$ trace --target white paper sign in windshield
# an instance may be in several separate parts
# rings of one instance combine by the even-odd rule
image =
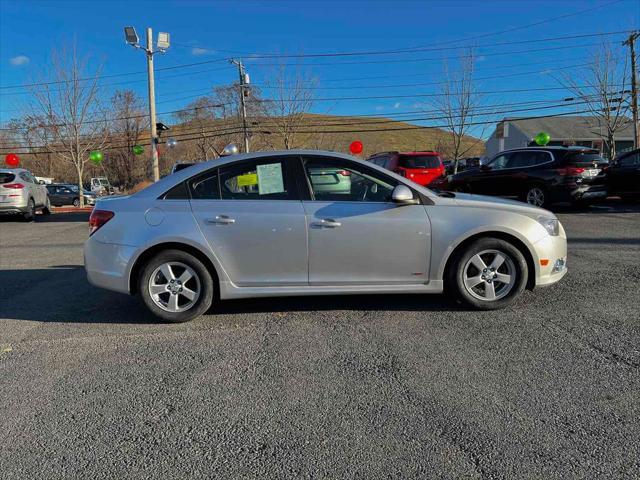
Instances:
[[[257,168],[258,182],[259,194],[262,195],[277,193],[282,193],[285,191],[281,163],[276,163],[272,164],[258,165]]]

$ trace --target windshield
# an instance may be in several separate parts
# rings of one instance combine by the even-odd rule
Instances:
[[[399,156],[399,166],[405,168],[413,169],[426,168],[438,168],[440,165],[440,158],[435,155],[413,155],[409,156]]]
[[[5,172],[0,172],[0,184],[4,184],[12,182],[15,178],[15,176],[13,173]]]

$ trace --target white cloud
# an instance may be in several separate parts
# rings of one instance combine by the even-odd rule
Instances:
[[[10,58],[9,62],[10,62],[11,65],[16,66],[23,66],[28,65],[30,61],[29,57],[28,57],[24,55],[18,55],[18,56]]]
[[[381,111],[385,109],[385,107],[381,105],[377,106],[375,108],[376,111]]]
[[[213,52],[215,51],[204,48],[198,47],[194,47],[191,51],[192,55],[197,56],[205,55],[215,53]]]
[[[394,102],[393,108],[396,109],[400,108],[401,104],[400,102],[396,102],[395,104]]]

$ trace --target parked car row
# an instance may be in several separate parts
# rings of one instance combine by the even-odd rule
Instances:
[[[597,150],[584,147],[524,147],[501,152],[480,165],[480,158],[464,159],[459,164],[463,169],[457,173],[446,175],[434,168],[431,175],[410,174],[403,175],[419,184],[438,189],[515,198],[535,206],[545,206],[558,202],[569,202],[575,204],[585,204],[611,196],[620,196],[627,200],[640,197],[640,149],[622,154],[610,163],[601,156]],[[409,158],[413,155],[425,155],[417,152],[407,153],[391,152],[384,154],[375,154],[368,160],[398,173],[398,165],[386,160],[390,158]],[[441,158],[434,152],[430,152],[431,158]],[[450,165],[448,171],[453,172]]]
[[[0,169],[0,214],[20,215],[27,221],[33,220],[38,210],[46,214],[50,213],[51,206],[59,206],[72,205],[76,208],[80,206],[80,196],[78,186],[73,184],[56,184],[52,183],[46,184],[42,180],[38,180],[29,170],[18,168],[11,169]],[[95,205],[97,194],[84,189],[82,195],[85,205]]]

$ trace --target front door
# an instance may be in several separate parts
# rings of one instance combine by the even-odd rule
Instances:
[[[468,180],[471,192],[486,195],[508,195],[509,187],[509,170],[506,170],[513,154],[510,153],[498,154],[485,165],[482,166],[479,171]]]
[[[424,205],[399,205],[391,202],[391,194],[398,181],[374,169],[343,159],[310,156],[303,159],[304,171],[312,194],[311,199],[303,202],[307,220],[309,243],[309,281],[311,285],[347,285],[424,283],[428,277],[430,246],[430,224]]]
[[[239,286],[308,285],[307,241],[304,209],[298,196],[296,183],[292,178],[287,157],[267,157],[233,164],[210,170],[190,180],[191,202],[192,211],[210,247],[233,282]]]

